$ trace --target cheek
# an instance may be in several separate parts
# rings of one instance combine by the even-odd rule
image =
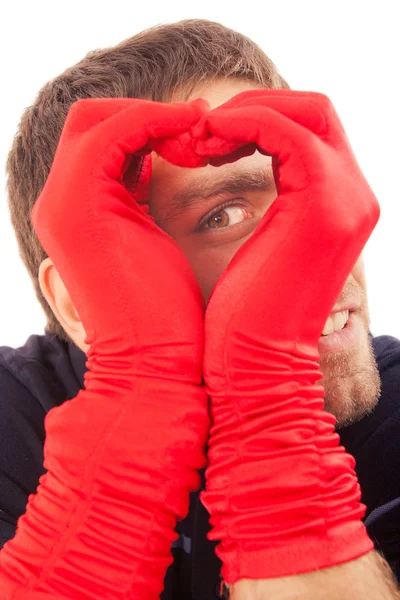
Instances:
[[[195,244],[179,244],[190,263],[199,284],[206,303],[207,302],[219,278],[228,266],[229,263],[237,251],[248,238],[245,237],[232,243],[221,244],[214,247],[206,247]]]
[[[234,254],[240,247],[241,243],[222,244],[211,246],[204,238],[204,236],[198,237],[195,235],[186,235],[184,226],[180,225],[179,227],[175,224],[165,225],[154,204],[150,208],[150,214],[155,218],[157,225],[171,237],[180,248],[188,260],[196,277],[206,303],[207,302],[218,279],[229,263]]]
[[[178,243],[188,259],[191,265],[201,289],[206,302],[207,302],[219,278],[228,266],[230,261],[239,249],[252,235],[249,235],[229,244],[224,244],[214,247],[203,247],[199,244],[187,243]],[[352,270],[351,274],[359,286],[366,290],[366,280],[364,266],[363,256],[361,255],[354,266]]]
[[[359,285],[365,290],[366,288],[366,280],[364,264],[363,255],[362,253],[353,268],[351,274]]]

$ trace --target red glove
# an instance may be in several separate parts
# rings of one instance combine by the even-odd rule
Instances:
[[[207,108],[201,103],[164,104],[130,99],[86,99],[75,102],[70,108],[47,182],[32,211],[32,221],[42,245],[55,264],[71,296],[87,333],[85,343],[90,344],[84,388],[75,398],[50,411],[45,420],[46,436],[44,465],[48,472],[42,477],[36,495],[30,495],[26,513],[19,519],[17,532],[0,553],[0,586],[2,600],[93,599],[158,599],[167,567],[172,561],[171,548],[176,522],[188,513],[189,492],[201,484],[197,470],[205,465],[204,449],[209,425],[207,399],[202,383],[203,321],[204,302],[192,269],[178,246],[162,231],[138,204],[146,199],[131,195],[120,179],[131,159],[126,155],[150,151],[153,138],[163,138],[157,144],[158,151],[175,164],[205,164],[172,138],[190,130]]]
[[[203,139],[193,146],[200,155],[221,157],[214,164],[231,161],[258,148],[272,157],[278,196],[249,240],[239,249],[214,289],[206,311],[205,334],[204,378],[211,401],[212,428],[210,432],[206,491],[200,497],[211,515],[210,540],[222,540],[216,551],[223,562],[222,577],[230,584],[239,579],[281,577],[331,566],[362,556],[373,548],[361,519],[366,509],[360,502],[360,490],[354,471],[355,460],[339,445],[339,436],[334,432],[335,418],[324,410],[318,343],[325,322],[347,278],[379,218],[379,206],[356,161],[338,116],[328,98],[322,94],[284,90],[262,90],[245,92],[205,116],[194,129],[194,134]]]

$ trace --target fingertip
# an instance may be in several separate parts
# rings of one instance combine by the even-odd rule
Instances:
[[[191,103],[198,111],[201,115],[205,114],[209,112],[210,112],[210,105],[208,101],[206,99],[202,98],[197,98],[193,100],[192,99]]]

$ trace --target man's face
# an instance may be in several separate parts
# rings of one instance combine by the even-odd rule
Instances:
[[[251,236],[262,217],[276,199],[277,195],[270,158],[257,152],[253,155],[219,167],[208,166],[196,169],[187,169],[174,166],[153,153],[153,172],[149,204],[150,210],[158,225],[174,239],[189,260],[207,302],[217,281],[238,249]],[[343,289],[336,302],[334,307],[354,309],[350,314],[350,322],[346,326],[347,332],[333,333],[322,337],[319,346],[326,408],[337,417],[339,426],[359,419],[374,407],[380,392],[380,380],[369,336],[369,317],[363,260],[361,256],[349,276]],[[254,84],[240,81],[226,80],[206,85],[196,90],[189,99],[200,97],[205,98],[213,109],[239,92],[254,88]],[[339,327],[344,323],[336,322],[337,316],[334,324]]]

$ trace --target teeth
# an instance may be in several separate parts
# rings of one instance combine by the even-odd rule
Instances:
[[[328,335],[336,331],[343,329],[348,320],[349,316],[349,310],[340,312],[332,314],[334,315],[329,316],[326,322],[323,330],[322,335]]]

